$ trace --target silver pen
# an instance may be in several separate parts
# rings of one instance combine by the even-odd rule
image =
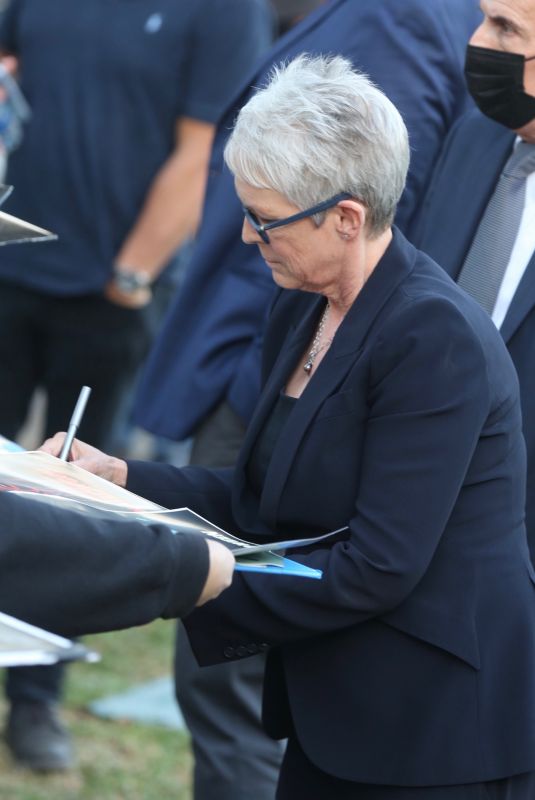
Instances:
[[[83,386],[81,390],[68,427],[66,435],[59,457],[60,460],[68,460],[73,441],[83,416],[87,402],[91,392],[91,388],[87,386]]]

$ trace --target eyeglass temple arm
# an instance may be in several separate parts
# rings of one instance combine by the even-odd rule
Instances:
[[[334,206],[339,202],[346,199],[350,199],[352,196],[350,193],[344,192],[335,196],[312,207],[282,220],[278,220],[271,223],[267,223],[262,225],[257,228],[258,231],[266,231],[298,221],[301,219],[308,217]]]

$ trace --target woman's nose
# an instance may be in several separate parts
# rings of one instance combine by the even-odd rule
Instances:
[[[261,241],[261,237],[245,216],[244,218],[242,229],[242,241],[246,244],[257,244]]]

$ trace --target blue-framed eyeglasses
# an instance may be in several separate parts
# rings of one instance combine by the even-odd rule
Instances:
[[[267,231],[275,228],[284,226],[298,221],[335,206],[341,201],[352,197],[351,193],[342,192],[329,199],[300,212],[285,218],[262,224],[253,212],[249,209],[242,206],[243,212],[249,223],[267,245],[270,243],[269,237]]]

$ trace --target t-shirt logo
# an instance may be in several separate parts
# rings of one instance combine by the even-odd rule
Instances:
[[[151,34],[157,33],[161,29],[163,22],[163,15],[157,12],[150,15],[147,19],[144,28],[145,32]]]

